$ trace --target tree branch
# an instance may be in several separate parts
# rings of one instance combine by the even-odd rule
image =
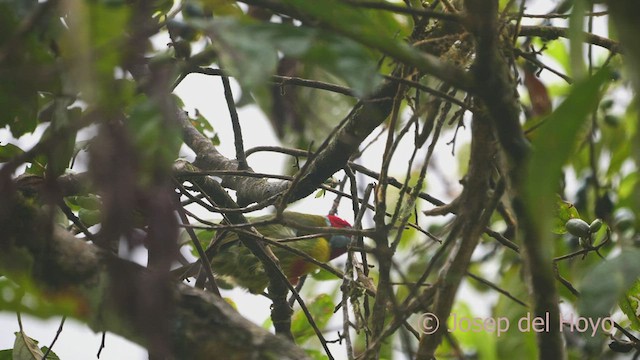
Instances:
[[[546,40],[553,40],[560,37],[565,38],[569,38],[569,29],[567,28],[550,26],[521,26],[519,30],[519,36],[533,36],[542,38]],[[583,34],[585,42],[604,48],[616,54],[621,52],[622,50],[618,42],[592,33],[584,32]]]
[[[95,331],[108,331],[120,335],[145,347],[149,345],[141,329],[141,320],[131,315],[131,304],[122,298],[123,294],[113,290],[122,288],[114,283],[114,273],[125,272],[129,278],[144,279],[153,277],[153,271],[127,261],[76,238],[60,228],[55,229],[45,262],[33,263],[34,268],[26,268],[19,272],[3,272],[18,283],[25,273],[37,274],[34,279],[39,289],[48,293],[50,298],[62,296],[67,299],[73,299],[78,306],[73,316],[86,323]],[[239,358],[307,359],[306,353],[283,337],[274,335],[245,319],[222,299],[212,294],[179,284],[168,285],[173,305],[173,312],[167,314],[172,352],[183,358],[209,358],[215,354],[233,354]],[[3,247],[0,264],[10,263],[6,258],[27,252],[36,259],[43,250],[36,242],[26,243],[21,241],[10,247]]]
[[[351,155],[357,152],[361,143],[365,140],[367,136],[385,120],[391,111],[394,96],[399,86],[396,81],[388,81],[368,99],[359,102],[333,134],[324,143],[313,158],[307,163],[296,177],[298,181],[290,191],[289,201],[294,201],[302,198],[310,194],[328,178],[346,165]]]
[[[462,202],[466,205],[461,207],[453,226],[455,230],[451,231],[449,237],[457,237],[460,233],[460,239],[456,241],[447,261],[435,283],[436,291],[434,302],[431,311],[444,325],[432,335],[422,335],[416,359],[431,359],[443,336],[447,331],[445,324],[450,314],[458,287],[466,273],[472,253],[475,249],[504,190],[504,180],[499,184],[491,198],[489,195],[492,166],[487,165],[492,163],[496,154],[495,141],[491,124],[488,118],[481,116],[482,111],[476,111],[472,125],[471,157],[469,163],[468,181],[461,196]]]
[[[550,331],[538,333],[538,344],[540,351],[540,358],[549,359],[564,359],[564,348],[562,335],[559,331],[559,322],[560,316],[557,291],[554,280],[550,255],[551,244],[541,243],[540,230],[535,225],[525,209],[522,197],[525,181],[527,164],[530,152],[530,146],[523,133],[519,120],[519,106],[515,95],[516,84],[510,73],[499,43],[497,18],[498,8],[498,0],[465,0],[465,7],[469,14],[469,23],[476,40],[476,60],[473,68],[478,88],[476,93],[486,106],[497,133],[500,144],[509,158],[511,167],[509,173],[510,179],[518,192],[513,199],[513,204],[523,229],[523,257],[526,264],[534,316],[550,316]]]

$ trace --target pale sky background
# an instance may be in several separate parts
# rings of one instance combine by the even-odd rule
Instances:
[[[210,121],[222,141],[219,150],[227,157],[234,158],[233,135],[220,79],[216,77],[192,74],[187,77],[176,90],[190,112],[197,108]],[[72,319],[67,319],[62,332],[53,349],[62,359],[89,359],[94,357],[100,346],[101,334],[94,334],[87,326]],[[254,105],[239,109],[239,116],[243,130],[245,149],[260,145],[280,145],[270,125],[262,113]],[[251,295],[241,289],[225,293],[235,301],[240,312],[245,316],[260,325],[269,317],[269,301],[263,297]],[[106,347],[102,352],[100,359],[147,359],[146,350],[116,335],[108,333],[106,337]],[[59,317],[43,320],[23,315],[24,330],[31,337],[40,341],[40,346],[49,345],[55,334],[60,322]],[[435,164],[452,179],[451,188],[459,192],[457,169],[458,161],[451,156],[449,147],[444,144],[451,138],[451,134],[444,134],[436,151]],[[257,172],[281,174],[285,158],[281,156],[271,156],[262,153],[253,155],[249,159],[249,165]],[[13,347],[14,333],[19,328],[14,313],[0,311],[0,350]],[[293,205],[289,208],[310,213],[325,214],[330,209],[334,196],[328,195],[324,198],[315,198],[311,196]],[[367,152],[362,162],[372,169],[378,168],[385,141],[381,141]],[[40,130],[31,136],[24,136],[17,141],[12,139],[8,129],[0,129],[0,143],[12,142],[27,147],[42,134]],[[443,199],[451,199],[451,194],[437,181],[429,181],[428,193]],[[556,2],[539,0],[534,2],[529,2],[529,12],[542,13],[553,6]],[[406,161],[393,161],[390,173],[397,177],[402,177],[405,171]],[[353,221],[350,204],[344,200],[338,213],[349,221]],[[468,127],[459,133],[458,147],[469,139]],[[408,153],[413,145],[410,135],[401,150],[398,154]],[[344,358],[343,346],[331,346],[337,359]],[[558,78],[543,71],[543,82],[557,82]],[[489,310],[486,305],[475,308],[478,316],[487,315]],[[606,35],[606,26],[599,21],[595,33]],[[477,296],[466,284],[461,290],[461,294]],[[238,98],[240,89],[233,83],[234,95]],[[341,325],[341,311],[335,317],[335,322]],[[560,20],[554,20],[554,25],[560,26],[564,25]],[[336,338],[335,329],[327,338]],[[345,259],[338,259],[335,263],[343,263]],[[189,150],[183,153],[187,156],[191,154]],[[493,295],[487,301],[496,300]]]

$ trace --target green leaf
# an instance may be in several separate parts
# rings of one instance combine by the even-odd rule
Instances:
[[[56,354],[51,350],[47,355],[47,359],[50,360],[60,360],[59,356]],[[39,349],[44,353],[46,353],[48,349],[48,347],[46,346],[44,346]]]
[[[586,68],[584,60],[584,23],[585,13],[588,9],[587,2],[586,0],[575,0],[573,3],[573,8],[569,20],[569,29],[568,29],[570,48],[570,59],[572,74],[575,79],[580,79],[584,78],[586,72]]]
[[[640,280],[636,280],[636,281],[633,285],[625,294],[619,301],[619,305],[621,309],[629,319],[631,321],[631,325],[634,330],[640,330]]]
[[[16,338],[14,342],[13,353],[13,360],[39,360],[43,358],[44,354],[37,345],[38,341],[35,340],[27,336],[23,331],[15,332]]]
[[[334,305],[330,296],[325,294],[321,294],[310,303],[306,304],[311,315],[319,329],[323,329],[333,314]],[[298,311],[293,315],[291,330],[297,343],[302,344],[307,340],[315,336],[313,329],[309,325],[308,320],[303,311]]]
[[[427,72],[432,71],[436,65],[432,59],[403,41],[403,34],[408,35],[405,30],[390,14],[379,11],[367,11],[359,7],[350,6],[341,1],[335,0],[326,0],[319,6],[317,2],[302,0],[285,0],[286,3],[295,8],[300,12],[320,21],[322,25],[371,49],[375,49],[397,60]]]
[[[339,279],[336,275],[324,269],[320,268],[318,271],[311,273],[311,275],[314,280],[321,281],[326,281],[335,280]]]
[[[13,360],[13,349],[6,349],[4,350],[0,350],[0,360]]]
[[[506,10],[512,11],[514,7],[515,3],[513,1],[505,0],[499,0],[499,4],[498,7],[499,11],[503,12],[504,11],[508,11]],[[509,9],[507,9],[507,5],[509,5]]]
[[[51,176],[56,177],[64,174],[69,165],[75,149],[75,145],[76,133],[67,134],[64,130],[70,127],[74,123],[80,120],[81,113],[81,109],[76,107],[71,109],[67,109],[67,102],[64,100],[55,100],[53,118],[51,124],[45,131],[42,137],[42,141],[50,141],[51,138],[55,138],[58,140],[52,142],[48,156],[47,167],[49,167],[51,172]]]
[[[326,196],[326,191],[325,189],[321,189],[317,191],[314,197],[317,198],[324,198],[325,194]]]
[[[21,85],[17,88],[12,85],[14,80],[4,77],[0,75],[0,112],[3,116],[0,116],[0,127],[8,126],[14,138],[18,138],[23,135],[34,131],[37,125],[37,97],[34,92],[30,92],[29,89],[24,89],[28,84]]]
[[[150,181],[155,172],[161,169],[168,169],[178,156],[179,149],[182,143],[181,132],[177,125],[168,123],[158,105],[155,101],[139,95],[132,103],[129,113],[130,114],[127,124],[137,150],[138,159],[142,165],[144,175],[139,181],[144,182]]]
[[[98,210],[102,208],[102,202],[99,196],[91,194],[84,196],[72,196],[65,198],[70,206],[75,206],[79,208],[83,208],[89,210]]]
[[[22,18],[30,14],[35,8],[38,4],[38,0],[23,0],[19,1],[13,0],[15,1],[2,1],[9,7],[10,7],[17,16],[17,17]]]
[[[580,219],[579,213],[575,206],[571,203],[564,201],[558,194],[556,201],[556,206],[554,216],[554,222],[552,232],[556,234],[565,234],[567,231],[565,225],[568,220],[575,218]]]
[[[0,128],[8,126],[13,136],[17,138],[26,133],[32,132],[36,128],[39,93],[43,91],[54,92],[59,89],[59,79],[55,68],[54,59],[47,43],[46,30],[42,28],[46,22],[35,23],[32,30],[20,37],[19,46],[12,46],[11,51],[7,51],[0,70]],[[21,19],[25,17],[30,13],[33,6],[37,6],[37,1],[31,0],[27,1],[0,1],[0,48],[5,48],[16,33]]]
[[[578,303],[579,312],[585,316],[595,318],[599,317],[602,318],[607,316],[620,298],[637,280],[640,275],[640,263],[637,258],[640,258],[640,250],[632,249],[627,249],[616,257],[600,263],[590,270],[584,277],[580,288],[581,296]]]
[[[365,43],[370,42],[378,42],[395,41],[400,36],[409,34],[405,28],[395,19],[393,15],[383,11],[367,10],[361,7],[351,6],[342,1],[334,0],[326,0],[321,3],[302,0],[285,0],[284,2],[303,12],[313,16],[329,25],[332,29],[351,36],[356,35]]]
[[[243,13],[241,9],[237,4],[236,1],[230,0],[199,0],[203,3],[205,10],[211,11],[215,15],[228,15],[241,16]]]
[[[33,259],[28,259],[29,253],[25,250],[21,253],[16,251],[6,254],[0,254],[0,272],[7,274],[11,274],[12,278],[21,283],[19,285],[5,277],[0,277],[0,310],[14,312],[19,311],[24,314],[28,314],[43,318],[60,315],[79,316],[83,304],[81,299],[74,298],[69,295],[62,294],[53,297],[51,293],[44,294],[33,284],[27,272],[33,267]],[[17,264],[7,264],[11,261]],[[9,260],[10,257],[14,259]]]
[[[25,152],[22,149],[15,145],[10,143],[9,143],[5,145],[0,145],[0,163],[6,162],[19,155]]]
[[[210,244],[212,240],[215,235],[215,231],[208,229],[196,229],[194,231],[196,236],[202,247],[206,249]],[[193,245],[192,241],[188,234],[183,230],[181,237],[186,245],[190,247],[192,255],[196,257],[200,256],[196,249]]]
[[[82,222],[85,226],[90,227],[97,224],[101,222],[102,217],[101,216],[101,211],[97,210],[89,210],[82,208],[78,211],[78,217]]]
[[[74,89],[68,89],[81,92],[84,100],[90,103],[98,103],[107,108],[120,108],[128,93],[119,91],[118,85],[119,81],[113,77],[127,51],[121,51],[129,40],[129,32],[124,30],[129,28],[130,11],[131,7],[124,4],[91,1],[76,3],[75,14],[72,22],[68,22],[69,30],[64,32],[59,41],[61,58],[65,65],[72,69],[69,74],[73,76],[72,82]]]
[[[28,167],[27,165],[26,173],[40,176],[44,176],[48,159],[47,158],[44,154],[40,154],[36,156],[35,157],[35,158],[30,161],[30,165]]]
[[[546,48],[543,54],[550,56],[555,60],[562,66],[562,70],[568,72],[568,75],[571,75],[571,70],[570,57],[565,44],[563,41],[551,41],[545,42]]]
[[[548,232],[552,228],[550,211],[553,207],[557,185],[562,173],[562,167],[566,164],[574,149],[577,141],[576,137],[587,116],[597,105],[602,86],[610,77],[609,69],[602,69],[593,76],[575,85],[570,94],[565,100],[547,119],[539,129],[533,143],[533,153],[528,165],[524,195],[529,213],[538,228]]]
[[[196,109],[195,117],[190,119],[191,124],[202,134],[211,139],[212,145],[220,145],[220,140],[217,133],[214,132],[214,129],[209,120],[207,119]]]
[[[223,63],[245,88],[253,89],[266,82],[276,69],[279,53],[289,57],[304,60],[306,64],[320,67],[344,80],[360,96],[371,93],[381,80],[377,75],[377,63],[375,57],[367,48],[348,38],[321,30],[285,24],[265,23],[256,23],[227,18],[211,22],[193,21],[194,26],[202,26],[215,41],[213,45],[217,50]]]
[[[640,179],[640,177],[637,172],[631,172],[621,180],[618,190],[618,196],[621,201],[619,202],[624,202],[630,198],[634,195],[634,191]]]
[[[306,354],[312,359],[317,360],[323,360],[327,358],[327,357],[326,353],[316,349],[304,349]]]

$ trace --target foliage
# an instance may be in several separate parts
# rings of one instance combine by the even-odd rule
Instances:
[[[296,351],[309,357],[386,358],[476,357],[481,359],[522,358],[614,358],[616,352],[640,352],[640,269],[637,265],[640,205],[637,90],[638,46],[626,42],[637,27],[620,11],[623,1],[596,6],[585,0],[566,1],[541,16],[530,15],[527,1],[381,1],[337,0],[318,2],[296,0],[260,1],[195,0],[117,1],[0,1],[0,239],[0,304],[3,311],[44,317],[73,316],[99,331],[113,331],[147,348],[154,357],[187,357],[187,351],[230,351],[231,341],[208,335],[204,323],[239,324],[230,336],[255,345],[246,335],[279,341],[265,331],[223,319],[230,304],[244,314],[239,298],[248,297],[205,264],[231,245],[215,243],[234,231],[233,243],[245,246],[246,265],[259,263],[270,281],[267,296],[273,307],[267,329],[295,342],[276,348],[255,346],[256,358]],[[296,284],[290,284],[274,254],[292,254],[287,263],[317,262],[309,247],[286,245],[317,233],[328,239],[337,234],[354,237],[348,254],[318,268]],[[224,97],[210,99],[216,112],[189,109],[175,91],[189,76],[221,78]],[[612,315],[619,322],[611,334],[574,331],[574,323],[541,332],[519,329],[517,323],[545,315],[601,320]],[[306,198],[295,203],[315,214],[340,213],[354,228],[301,227],[280,215],[298,195]],[[0,351],[0,358],[41,358],[46,351],[19,328],[13,348]],[[283,174],[254,172],[256,153],[283,154],[291,165]],[[244,111],[260,109],[283,146],[247,148],[267,141]],[[502,334],[480,327],[488,318],[506,320],[511,326]],[[455,319],[479,319],[478,328],[448,331]],[[426,313],[438,314],[443,328],[427,336]],[[130,256],[142,248],[148,254],[146,267],[135,265]],[[251,227],[246,220],[267,212],[277,214],[262,223]],[[604,19],[621,35],[602,33],[597,19]],[[281,237],[258,232],[262,228],[284,229]],[[234,160],[218,149],[231,144]],[[195,297],[217,310],[204,312]],[[229,116],[233,135],[222,131]],[[330,251],[319,241],[313,251]]]

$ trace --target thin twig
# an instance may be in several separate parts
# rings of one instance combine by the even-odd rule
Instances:
[[[561,18],[565,19],[571,16],[569,13],[565,14],[556,13],[540,14],[532,14],[524,13],[521,17],[530,18],[537,18],[546,19]],[[610,13],[607,11],[600,11],[598,12],[588,12],[583,15],[585,16],[605,16]],[[513,13],[509,16],[521,16],[517,13]]]
[[[565,38],[569,38],[569,29],[564,27],[542,26],[521,26],[519,30],[519,36],[536,36],[548,40],[553,40],[560,37]],[[620,53],[622,49],[621,49],[620,44],[616,41],[590,33],[584,32],[583,34],[585,42],[607,49],[614,53]]]
[[[462,17],[455,13],[449,12],[448,13],[426,9],[419,9],[400,6],[385,2],[374,1],[348,0],[343,0],[341,1],[353,6],[366,8],[384,10],[400,14],[412,15],[417,16],[422,16],[435,19],[456,22],[462,22]]]
[[[210,285],[209,287],[213,293],[220,297],[221,297],[209,259],[207,255],[195,233],[192,228],[185,227],[185,230],[191,239],[193,244],[196,249],[201,260],[200,262],[209,280]],[[185,212],[177,199],[176,204],[176,209],[180,218],[183,223],[188,224],[189,221]]]
[[[228,77],[223,75],[221,78],[224,89],[225,98],[228,106],[234,134],[234,141],[236,153],[236,158],[238,162],[238,170],[248,170],[249,168],[246,160],[241,128],[233,96]]]
[[[520,250],[519,246],[505,237],[501,234],[500,233],[489,228],[485,228],[485,233],[496,240],[501,244],[505,246],[510,249],[514,250],[515,252],[519,252]]]
[[[61,198],[58,202],[58,206],[69,220],[85,235],[88,240],[95,242],[95,236],[88,229],[84,224],[73,212],[66,204]]]
[[[99,360],[102,351],[106,346],[105,344],[106,332],[103,331],[102,333],[100,346],[96,356]]]
[[[50,345],[47,349],[42,358],[43,360],[47,358],[51,351],[54,345],[58,339],[62,331],[66,318],[66,316],[63,316],[59,326],[53,339]]]
[[[296,294],[297,293],[299,293],[304,285],[308,276],[307,274],[306,274],[301,277],[300,277],[298,282],[295,287]],[[288,301],[289,305],[289,306],[293,307],[296,299],[294,295],[291,295]]]
[[[429,87],[418,82],[390,75],[385,75],[384,77],[390,80],[396,81],[404,85],[418,89],[435,96],[439,97],[464,109],[469,111],[473,111],[468,105],[461,101],[445,93],[435,89]]]
[[[526,303],[520,300],[511,294],[507,291],[499,287],[499,286],[488,280],[478,276],[468,271],[467,270],[466,275],[469,277],[487,286],[504,295],[515,302],[527,308],[528,306]]]
[[[257,152],[266,151],[277,152],[294,156],[307,156],[308,154],[306,151],[302,150],[271,146],[260,146],[249,149],[247,152],[247,156]],[[380,174],[352,161],[348,161],[348,166],[355,170],[375,179],[379,178]],[[420,198],[427,201],[436,206],[441,206],[445,204],[444,202],[424,192],[420,192],[419,195]],[[396,188],[400,189],[405,186],[403,183],[392,177],[387,177],[388,184]],[[408,187],[410,192],[414,187]]]
[[[288,85],[293,85],[324,90],[348,96],[355,97],[354,91],[350,88],[338,85],[315,80],[306,79],[298,77],[294,77],[278,75],[271,75],[271,82],[281,86]],[[188,69],[186,73],[196,73],[206,75],[225,77],[223,69],[194,67]]]
[[[514,54],[520,56],[524,59],[530,62],[539,68],[544,69],[554,74],[562,79],[569,84],[571,84],[574,82],[572,78],[564,74],[559,71],[552,68],[541,61],[537,59],[536,55],[532,53],[526,52],[514,47],[513,50]]]

